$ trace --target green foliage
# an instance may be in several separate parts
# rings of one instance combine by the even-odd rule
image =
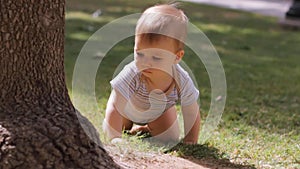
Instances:
[[[300,60],[299,56],[300,32],[282,29],[274,18],[232,10],[228,10],[202,5],[183,3],[182,7],[184,8],[192,23],[196,25],[204,32],[214,45],[218,52],[224,67],[226,75],[228,91],[226,107],[219,128],[208,141],[206,145],[187,146],[183,145],[177,146],[176,154],[183,156],[192,156],[196,158],[202,158],[210,156],[220,159],[229,159],[232,163],[241,164],[249,164],[259,168],[295,168],[300,167],[300,77]],[[69,0],[67,4],[66,27],[65,60],[65,69],[67,77],[67,85],[71,92],[72,74],[76,59],[86,40],[97,30],[107,23],[119,17],[139,12],[154,2],[146,1],[125,1],[121,0],[115,1],[103,1],[89,0],[82,2],[78,0]],[[106,104],[110,91],[109,83],[118,64],[126,57],[132,53],[133,43],[133,38],[128,38],[115,45],[104,58],[101,63],[96,80],[96,95],[98,103],[98,109],[82,113],[89,118],[99,131],[104,141],[101,126]],[[197,60],[195,54],[187,46],[184,60],[193,72],[197,72],[196,78],[201,94],[201,112],[204,121],[210,106],[210,85],[208,75],[201,61]],[[98,9],[102,9],[102,15],[96,18],[91,17],[92,13]],[[139,148],[140,151],[148,151],[152,147],[148,145]],[[169,153],[175,152],[173,148]],[[131,141],[136,140],[129,137]]]

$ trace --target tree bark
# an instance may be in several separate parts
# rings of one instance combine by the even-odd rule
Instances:
[[[88,121],[77,112],[71,103],[65,83],[64,66],[64,10],[65,4],[64,0],[42,0],[38,1],[30,0],[0,0],[0,92],[0,169],[7,169],[16,168],[29,169],[58,168],[56,169],[83,168],[119,168],[100,145],[100,141],[96,131]],[[90,131],[89,135],[93,135],[98,138],[98,143],[91,140],[84,131],[80,125],[79,120],[89,126]],[[78,119],[76,113],[82,118]]]

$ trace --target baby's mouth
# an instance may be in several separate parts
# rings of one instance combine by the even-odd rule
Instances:
[[[142,71],[142,72],[147,73],[151,73],[153,72],[149,69],[145,69],[143,70]]]

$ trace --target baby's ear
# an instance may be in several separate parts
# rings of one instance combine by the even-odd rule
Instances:
[[[184,50],[182,49],[180,50],[176,53],[175,65],[176,64],[178,64],[180,62],[184,55]]]

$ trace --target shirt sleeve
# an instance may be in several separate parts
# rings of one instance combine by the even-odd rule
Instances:
[[[134,63],[129,63],[131,64],[126,65],[118,75],[110,81],[110,83],[113,89],[118,91],[120,93],[128,100],[133,93],[135,88],[136,88],[138,80],[138,73],[135,69],[134,67]]]
[[[187,72],[183,70],[181,73],[179,73],[181,76],[179,80],[180,81],[179,90],[180,88],[179,94],[180,98],[180,102],[181,106],[187,106],[195,102],[197,102],[197,100],[199,96],[199,91],[195,86],[191,78]]]

